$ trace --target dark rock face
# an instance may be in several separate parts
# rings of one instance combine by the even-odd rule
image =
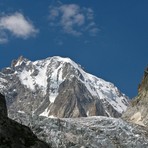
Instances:
[[[46,143],[39,140],[28,127],[20,124],[15,121],[12,120],[7,117],[7,112],[5,100],[4,96],[0,94],[0,148],[50,148],[50,146],[46,144]]]
[[[7,110],[5,98],[1,93],[0,96],[0,116],[4,116],[7,117]]]
[[[68,58],[54,57],[49,58],[33,62],[26,59],[22,57],[18,58],[20,59],[12,61],[11,67],[5,68],[0,72],[0,92],[6,95],[7,106],[9,114],[13,112],[24,112],[28,114],[33,114],[45,116],[68,117],[77,117],[96,116],[100,115],[105,116],[120,117],[121,115],[126,109],[128,105],[127,97],[123,94],[111,83],[103,80],[85,72],[80,66]]]
[[[130,105],[126,112],[124,113],[122,117],[126,120],[129,121],[133,122],[137,124],[144,125],[142,126],[147,126],[148,128],[148,113],[147,115],[148,111],[148,67],[147,67],[144,72],[144,74],[141,84],[139,86],[138,91],[138,95],[132,100]]]

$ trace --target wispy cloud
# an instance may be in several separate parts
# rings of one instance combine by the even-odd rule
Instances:
[[[0,31],[0,44],[3,44],[8,42],[8,39],[6,33],[2,31]]]
[[[79,5],[73,4],[61,4],[58,6],[50,6],[49,9],[49,13],[50,11],[49,17],[50,25],[53,27],[61,27],[62,31],[65,33],[70,34],[75,36],[79,36],[83,34],[84,32],[88,32],[91,35],[97,35],[99,29],[96,24],[94,20],[94,11],[90,8],[80,7]]]
[[[54,39],[54,42],[57,44],[55,45],[62,46],[64,43],[64,38],[60,37],[58,37]]]
[[[25,39],[31,37],[31,36],[35,36],[38,31],[31,22],[31,21],[25,18],[24,15],[18,12],[15,13],[7,15],[6,14],[0,17],[0,43],[4,43],[4,42],[8,41],[8,34],[12,33],[11,34],[16,37]]]

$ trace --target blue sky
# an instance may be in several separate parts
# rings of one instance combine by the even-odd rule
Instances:
[[[89,1],[83,0],[43,0],[45,1],[37,0],[31,0],[27,2],[24,0],[1,0],[0,5],[0,69],[7,66],[10,66],[12,60],[17,58],[21,55],[31,60],[43,59],[47,57],[56,55],[70,58],[84,67],[86,71],[113,83],[123,92],[130,97],[134,97],[137,93],[138,84],[139,84],[142,78],[144,69],[148,63],[148,0],[126,0],[122,1],[116,0],[111,1],[109,0],[93,0]]]

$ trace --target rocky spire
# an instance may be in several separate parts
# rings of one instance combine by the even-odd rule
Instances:
[[[13,67],[18,66],[27,61],[29,61],[21,55],[18,59],[13,60],[11,64],[11,68],[15,68]]]

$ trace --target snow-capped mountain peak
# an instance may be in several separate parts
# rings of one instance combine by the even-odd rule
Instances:
[[[31,109],[30,110],[34,113],[42,115],[50,116],[67,117],[88,116],[97,115],[118,116],[126,110],[128,104],[127,97],[118,90],[112,83],[104,81],[104,80],[88,73],[83,70],[80,65],[76,63],[69,58],[64,58],[57,56],[53,56],[55,57],[50,57],[42,60],[38,60],[33,62],[22,57],[15,61],[13,63],[11,67],[14,71],[14,74],[11,75],[18,83],[14,86],[17,91],[17,103],[21,100],[24,104],[28,103],[32,103],[33,107],[30,105]],[[19,90],[19,86],[24,87],[20,89],[22,93],[22,89],[26,99],[26,101],[29,100],[29,102],[25,102],[23,95],[20,99],[18,96],[20,97]],[[26,108],[22,110],[26,112]],[[38,100],[35,99],[38,98]],[[59,111],[56,110],[59,109]]]

